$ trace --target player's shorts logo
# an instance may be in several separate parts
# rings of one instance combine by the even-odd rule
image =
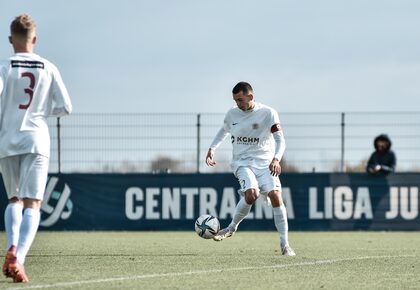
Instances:
[[[59,179],[56,177],[51,177],[48,182],[46,188],[43,201],[42,200],[41,212],[42,216],[40,225],[46,227],[52,226],[60,219],[66,220],[71,216],[73,207],[73,202],[69,199],[71,192],[69,186],[65,183],[59,183]]]

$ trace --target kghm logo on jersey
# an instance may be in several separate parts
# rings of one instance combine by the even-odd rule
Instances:
[[[51,177],[48,182],[46,188],[43,201],[42,200],[41,212],[42,216],[40,225],[45,227],[49,227],[54,225],[59,219],[66,220],[71,216],[73,207],[73,202],[69,199],[71,192],[69,186],[65,183],[59,182],[59,179],[56,177]]]
[[[247,145],[255,145],[259,144],[260,140],[260,138],[254,137],[236,137],[235,142],[236,140],[236,144]],[[234,143],[233,141],[232,143]]]

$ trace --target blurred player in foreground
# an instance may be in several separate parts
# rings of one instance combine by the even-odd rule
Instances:
[[[6,277],[12,277],[14,282],[21,282],[25,283],[29,281],[24,268],[25,258],[35,238],[40,220],[40,209],[47,180],[50,150],[50,139],[46,117],[51,116],[61,116],[69,114],[72,109],[70,98],[61,78],[60,73],[54,65],[45,59],[33,53],[33,48],[36,42],[36,24],[29,15],[23,14],[16,17],[12,22],[10,27],[11,33],[9,40],[14,50],[15,54],[8,59],[0,61],[0,163],[3,179],[9,202],[4,214],[5,229],[7,237],[7,253],[2,270]]]
[[[214,157],[215,151],[230,133],[233,151],[231,165],[234,174],[237,178],[241,187],[240,192],[242,196],[237,205],[232,221],[229,226],[219,231],[213,239],[219,241],[232,236],[236,231],[240,223],[249,213],[252,206],[261,194],[270,199],[273,208],[274,222],[280,236],[280,248],[283,255],[288,256],[296,256],[294,250],[289,246],[288,237],[288,225],[286,208],[282,198],[280,181],[278,176],[281,172],[280,162],[285,149],[285,141],[277,112],[268,106],[255,102],[251,85],[245,82],[240,82],[232,90],[234,100],[237,104],[226,113],[223,126],[216,135],[208,151],[206,158],[206,164],[213,167],[216,163]]]

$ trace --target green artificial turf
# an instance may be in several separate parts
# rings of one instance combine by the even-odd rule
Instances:
[[[420,232],[290,232],[289,237],[291,245],[297,253],[297,257],[283,257],[280,252],[278,235],[274,232],[251,232],[239,231],[232,237],[220,242],[200,238],[193,232],[39,232],[26,260],[25,267],[30,280],[29,284],[13,284],[10,279],[0,278],[0,289],[181,289],[420,289]],[[3,232],[0,242],[5,249],[5,236]]]

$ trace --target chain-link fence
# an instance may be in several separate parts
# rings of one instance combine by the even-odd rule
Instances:
[[[231,144],[227,139],[216,152],[216,167],[208,168],[204,162],[207,150],[214,136],[223,123],[224,114],[207,113],[203,114],[76,114],[60,119],[50,119],[50,130],[52,141],[50,172],[138,172],[142,173],[159,172],[230,172],[229,162],[231,154]],[[405,113],[393,112],[381,113],[279,113],[285,135],[287,147],[283,162],[284,171],[310,172],[363,171],[367,160],[373,151],[373,138],[382,133],[388,134],[393,143],[392,148],[397,156],[397,171],[420,171],[420,112]]]

